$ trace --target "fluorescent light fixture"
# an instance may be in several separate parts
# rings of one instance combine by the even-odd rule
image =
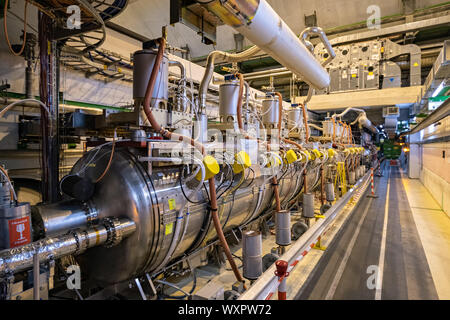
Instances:
[[[437,96],[438,96],[438,95],[442,90],[444,87],[444,81],[442,81],[440,85],[438,87],[434,92],[432,96],[433,98]]]

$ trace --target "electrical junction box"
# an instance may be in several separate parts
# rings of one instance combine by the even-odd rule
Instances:
[[[391,106],[393,107],[387,107],[383,108],[383,117],[396,117],[400,116],[400,111],[399,107],[395,106]]]
[[[215,281],[210,281],[210,282],[198,291],[193,295],[192,300],[224,300],[224,288],[223,284],[220,283]]]

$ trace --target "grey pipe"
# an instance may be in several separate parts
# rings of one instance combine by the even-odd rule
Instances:
[[[220,51],[214,51],[209,54],[207,60],[207,64],[205,69],[205,73],[199,88],[200,108],[202,110],[204,110],[206,106],[206,99],[207,91],[213,76],[214,71],[215,59],[219,57],[223,58],[227,62],[239,62],[249,58],[253,56],[261,50],[258,47],[254,46],[238,54],[232,54]]]
[[[70,200],[57,203],[36,206],[32,208],[33,215],[37,225],[44,230],[34,230],[39,231],[46,237],[54,236],[58,234],[65,233],[69,230],[73,230],[79,228],[86,228],[91,223],[95,222],[98,217],[98,211],[90,204],[85,204],[76,200]]]
[[[0,277],[26,270],[33,267],[34,259],[39,259],[40,263],[45,263],[49,261],[73,254],[77,255],[82,253],[89,248],[104,244],[108,246],[116,245],[123,239],[129,236],[136,230],[136,226],[134,222],[128,219],[114,219],[108,218],[103,220],[101,224],[95,227],[92,227],[84,231],[79,230],[66,234],[40,240],[21,247],[4,250],[0,252]]]
[[[184,65],[181,62],[177,61],[169,61],[169,66],[177,67],[180,69],[181,79],[181,88],[182,86],[181,97],[177,95],[178,104],[181,108],[182,109],[178,111],[186,112],[186,98],[185,100],[186,94],[186,73]]]
[[[314,48],[312,44],[308,41],[306,40],[312,35],[318,35],[321,40],[323,44],[329,55],[329,57],[322,64],[323,68],[324,67],[333,60],[336,56],[331,44],[322,28],[318,27],[310,27],[303,30],[303,31],[300,35],[300,39],[311,51],[311,46],[314,52]]]

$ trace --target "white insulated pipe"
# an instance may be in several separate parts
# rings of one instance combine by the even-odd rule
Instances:
[[[318,89],[323,89],[329,86],[330,82],[330,76],[313,55],[281,18],[265,0],[260,0],[258,5],[257,1],[251,0],[225,1],[225,2],[205,0],[196,0],[200,3],[203,4],[220,18],[268,54],[303,80]],[[242,21],[237,25],[236,20]]]

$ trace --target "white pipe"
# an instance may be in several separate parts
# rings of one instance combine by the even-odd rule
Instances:
[[[332,118],[340,117],[341,118],[350,111],[352,110],[360,113],[364,113],[365,115],[365,111],[361,109],[349,107],[350,108],[345,109],[342,113],[338,114],[336,114],[332,115]]]
[[[205,73],[199,88],[200,109],[203,111],[206,106],[206,97],[209,85],[213,77],[215,62],[216,57],[220,57],[226,61],[224,62],[240,62],[245,60],[253,56],[261,50],[258,47],[254,46],[240,53],[236,54],[231,54],[226,52],[218,51],[214,51],[209,54],[207,60],[207,64],[205,68]]]
[[[324,130],[324,129],[314,124],[309,124],[308,123],[309,127],[314,128],[318,130],[323,132]]]
[[[223,6],[219,0],[212,3],[208,0],[198,0],[196,1],[205,5],[225,22],[275,59],[305,81],[318,89],[323,89],[329,86],[330,82],[330,76],[313,55],[298,38],[295,34],[265,0],[260,0],[259,5],[254,2],[241,0],[235,2],[236,8],[230,9],[229,1],[224,1]],[[247,14],[253,6],[257,6],[253,18]],[[229,16],[233,16],[236,19],[229,19],[226,14],[223,14],[224,8]],[[236,20],[240,20],[241,24],[236,24]],[[243,18],[242,13],[247,13]]]

